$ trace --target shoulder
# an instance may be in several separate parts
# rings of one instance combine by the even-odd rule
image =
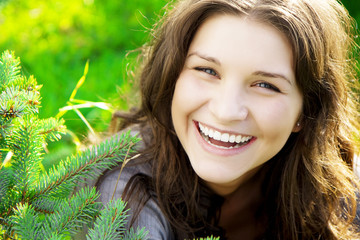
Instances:
[[[150,163],[143,163],[139,161],[139,158],[135,158],[132,160],[128,161],[126,165],[123,165],[119,159],[119,165],[109,170],[106,170],[97,180],[96,186],[101,195],[100,200],[104,203],[109,202],[112,198],[116,199],[121,197],[125,187],[129,181],[132,177],[138,174],[144,174],[150,176],[151,174],[151,167]],[[127,128],[115,134],[120,135],[126,132],[130,132],[130,135],[139,137],[141,135],[139,127],[137,125],[131,128]],[[138,153],[136,152],[141,152],[145,147],[142,139],[138,142],[137,142],[135,147],[136,153],[130,157],[133,157]]]
[[[139,202],[129,202],[128,205],[130,209],[128,213],[129,216],[127,220],[127,228],[131,227],[135,229],[140,228],[145,228],[148,232],[148,236],[150,240],[174,239],[171,227],[165,216],[158,205],[156,199],[150,198],[141,209],[135,220],[132,219],[135,210],[131,208],[139,206]],[[151,178],[151,164],[147,162],[137,163],[135,161],[130,165],[124,167],[122,171],[120,166],[105,173],[100,179],[97,184],[97,188],[100,195],[99,200],[105,204],[106,204],[112,199],[116,199],[121,198],[125,188],[131,178],[139,174],[145,175]],[[134,223],[130,227],[130,222]]]
[[[100,177],[96,185],[97,189],[101,195],[100,196],[100,201],[104,203],[109,202],[112,198],[116,199],[121,198],[123,192],[125,188],[131,177],[132,177],[138,174],[144,174],[150,176],[151,168],[150,164],[146,163],[141,163],[141,164],[130,166],[125,166],[121,170],[121,165],[108,171],[104,173],[104,175]]]

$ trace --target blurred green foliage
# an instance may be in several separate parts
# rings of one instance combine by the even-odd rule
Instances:
[[[356,0],[343,0],[339,1],[342,2],[349,12],[352,17],[359,23],[360,21],[360,1]]]
[[[40,111],[40,118],[46,118],[56,115],[61,107],[65,106],[74,88],[83,74],[85,65],[88,59],[91,64],[85,82],[77,92],[76,98],[91,101],[102,101],[112,103],[115,108],[128,109],[126,98],[119,97],[118,88],[123,93],[129,92],[131,85],[128,81],[126,70],[129,63],[134,64],[135,55],[125,58],[127,52],[139,48],[148,40],[149,30],[162,13],[162,9],[166,4],[167,0],[133,0],[129,1],[109,0],[0,0],[0,53],[7,49],[14,51],[22,59],[22,69],[25,75],[34,75],[39,84],[44,85],[41,91],[42,99],[42,107]],[[69,155],[75,150],[74,137],[79,137],[81,142],[87,135],[88,129],[81,119],[73,112],[69,111],[63,116],[66,125],[74,134],[65,136],[62,143],[50,144],[49,148],[53,154],[49,154],[44,162],[45,169],[65,156]],[[80,110],[97,132],[105,132],[110,121],[111,112],[92,107]]]
[[[7,0],[0,5],[0,51],[7,49],[13,50],[17,56],[21,57],[23,70],[27,74],[33,74],[43,86],[42,97],[42,109],[40,113],[43,118],[56,115],[60,107],[64,106],[78,80],[82,75],[86,61],[90,59],[90,69],[83,87],[78,91],[77,98],[93,101],[120,102],[115,100],[117,96],[116,86],[123,86],[127,88],[125,68],[130,59],[124,59],[126,52],[138,48],[146,41],[148,34],[147,29],[151,28],[162,8],[168,2],[164,0],[133,0],[129,1],[107,0]],[[112,114],[93,108],[84,112],[85,117],[92,123],[98,131],[104,131],[111,115]],[[64,117],[68,128],[83,135],[86,130],[81,120],[74,114],[68,114]],[[116,107],[127,108],[126,103],[120,101],[123,105]]]

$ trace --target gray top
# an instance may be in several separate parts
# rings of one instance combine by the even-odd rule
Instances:
[[[168,240],[175,239],[171,230],[171,227],[161,211],[158,205],[154,200],[150,199],[140,213],[138,217],[132,227],[136,230],[139,226],[139,229],[145,227],[148,232],[148,239],[153,240]],[[151,169],[149,164],[139,164],[139,165],[128,167],[130,166],[125,166],[121,174],[119,182],[117,184],[118,177],[120,172],[119,168],[111,171],[107,173],[103,179],[99,184],[97,189],[101,193],[99,200],[105,204],[107,204],[111,199],[116,187],[114,198],[115,199],[121,198],[122,193],[127,183],[132,176],[138,173],[142,173],[150,176]],[[130,208],[128,222],[130,224],[132,213]]]

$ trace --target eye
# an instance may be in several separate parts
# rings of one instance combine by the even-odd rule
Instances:
[[[202,67],[195,67],[195,70],[204,72],[210,75],[214,76],[218,76],[218,75],[215,70],[214,70],[210,68]]]
[[[256,83],[255,86],[256,86],[267,89],[277,92],[280,92],[280,90],[276,87],[273,85],[266,82],[259,82],[261,83]]]

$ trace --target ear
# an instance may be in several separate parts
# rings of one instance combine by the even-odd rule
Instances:
[[[295,133],[300,131],[302,129],[302,125],[300,121],[297,121],[294,127],[293,128],[292,132],[296,132]]]

